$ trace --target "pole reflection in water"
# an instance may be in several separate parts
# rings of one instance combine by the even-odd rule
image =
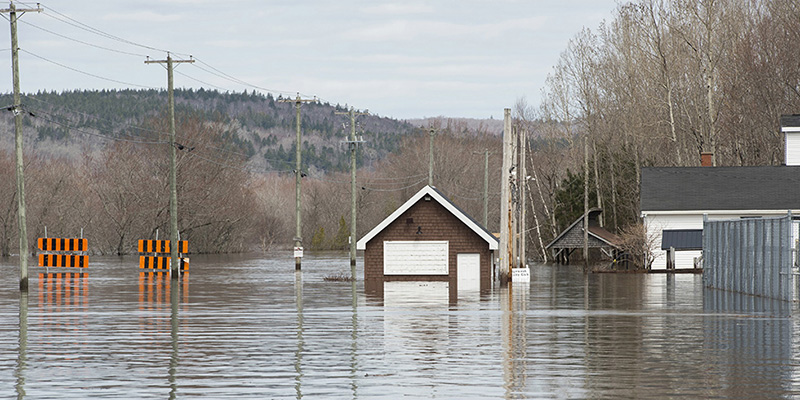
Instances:
[[[16,384],[15,386],[18,400],[24,398],[26,394],[25,389],[25,376],[27,364],[27,352],[28,330],[28,292],[20,291],[19,308],[19,346],[17,362],[17,367],[15,372],[16,378]]]
[[[506,290],[501,292],[501,296],[505,293],[503,316],[502,332],[503,340],[503,367],[505,395],[506,399],[518,398],[525,393],[527,382],[528,337],[527,326],[527,320],[530,286],[529,282],[509,282]]]
[[[139,311],[149,311],[140,318],[140,328],[142,333],[152,334],[155,327],[155,333],[162,332],[164,328],[162,324],[164,318],[152,317],[166,312],[167,295],[169,296],[170,312],[170,355],[168,369],[169,399],[177,399],[178,389],[177,374],[180,358],[179,348],[180,342],[180,316],[181,292],[183,292],[183,304],[188,304],[188,272],[181,275],[178,280],[172,280],[168,272],[139,272],[138,290]]]
[[[351,385],[352,395],[354,399],[357,398],[357,390],[358,386],[357,381],[357,370],[358,372],[357,353],[358,322],[357,311],[357,287],[355,278],[351,281],[352,303],[352,321],[351,344],[351,358],[350,362],[351,366],[351,378],[352,382]]]
[[[295,295],[297,322],[296,334],[297,342],[297,348],[295,352],[295,362],[294,366],[296,375],[295,376],[295,388],[296,398],[299,399],[303,398],[302,393],[301,386],[303,374],[302,369],[302,357],[304,349],[303,328],[303,291],[302,270],[295,270]]]
[[[178,333],[179,329],[179,317],[180,287],[177,281],[170,283],[171,278],[167,280],[167,282],[170,291],[171,311],[170,317],[171,323],[171,343],[172,349],[169,367],[170,399],[175,399],[177,392],[177,384],[176,379],[179,356],[179,337]]]

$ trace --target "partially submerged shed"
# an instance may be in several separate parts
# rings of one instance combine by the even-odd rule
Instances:
[[[571,254],[578,249],[583,249],[584,244],[583,223],[584,219],[588,214],[588,249],[598,249],[607,256],[611,257],[614,251],[618,249],[620,240],[617,236],[599,225],[599,219],[602,209],[595,208],[590,210],[587,214],[580,217],[567,228],[550,243],[546,247],[551,253],[556,262],[568,264]]]
[[[364,250],[364,276],[366,282],[389,281],[450,281],[460,286],[489,285],[492,277],[492,252],[498,248],[498,239],[448,199],[438,189],[427,185],[418,192],[357,242],[357,249]]]

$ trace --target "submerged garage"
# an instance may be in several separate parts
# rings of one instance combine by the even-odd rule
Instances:
[[[460,287],[478,287],[491,284],[492,252],[498,248],[498,239],[482,226],[456,206],[433,186],[426,186],[418,192],[357,242],[357,249],[364,250],[364,274],[366,282],[387,281],[448,281]]]

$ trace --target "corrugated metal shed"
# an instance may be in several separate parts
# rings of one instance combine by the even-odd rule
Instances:
[[[702,229],[680,229],[676,230],[662,230],[662,239],[661,250],[667,250],[673,247],[676,251],[689,250],[702,250]]]

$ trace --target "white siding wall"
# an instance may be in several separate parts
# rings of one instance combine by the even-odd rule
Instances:
[[[791,166],[795,166],[800,165],[800,132],[785,132],[785,161],[786,165]]]
[[[384,275],[449,275],[449,256],[448,241],[384,241]]]
[[[646,227],[648,237],[653,239],[654,254],[655,258],[651,269],[666,269],[666,251],[661,251],[662,235],[662,230],[685,229],[703,229],[703,212],[688,212],[684,214],[680,214],[658,213],[650,212],[644,214],[644,223]],[[744,217],[764,216],[762,217],[782,216],[786,215],[786,211],[769,211],[767,212],[743,212],[739,214],[730,213],[718,214],[707,212],[709,220],[736,219]],[[676,264],[676,268],[692,268],[693,264],[694,258],[701,256],[702,251],[678,251],[675,258]]]

